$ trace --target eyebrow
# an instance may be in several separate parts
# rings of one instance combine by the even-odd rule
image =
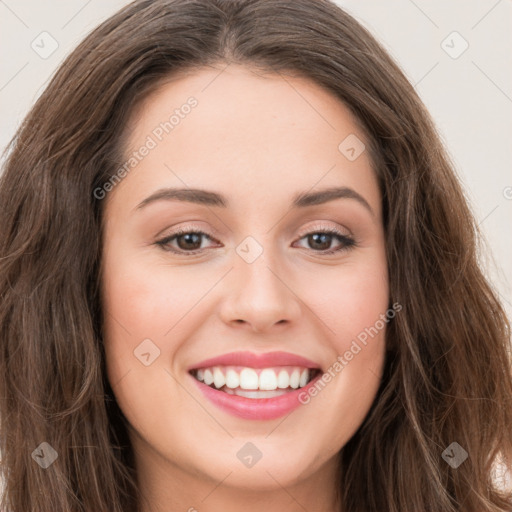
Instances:
[[[201,189],[192,189],[164,188],[158,190],[146,198],[136,206],[137,211],[157,201],[177,201],[188,202],[207,206],[227,208],[229,203],[226,197],[219,193],[214,192]],[[323,204],[336,199],[351,199],[355,200],[365,207],[372,215],[375,215],[371,207],[364,197],[353,189],[348,187],[332,187],[326,189],[314,192],[305,192],[295,195],[292,200],[292,208],[303,208],[315,205]]]

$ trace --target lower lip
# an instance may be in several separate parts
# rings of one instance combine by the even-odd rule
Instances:
[[[257,420],[268,420],[275,419],[290,413],[301,405],[305,405],[299,401],[299,395],[308,394],[308,390],[315,385],[316,381],[321,378],[322,373],[319,373],[314,379],[305,386],[277,397],[270,398],[252,399],[230,394],[214,389],[193,377],[189,374],[205,397],[218,407],[226,412],[244,419]]]

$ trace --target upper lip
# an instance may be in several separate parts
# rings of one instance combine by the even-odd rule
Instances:
[[[237,351],[204,360],[190,367],[188,371],[200,368],[204,368],[216,366],[242,366],[256,368],[265,368],[277,366],[297,366],[315,369],[320,369],[320,365],[304,357],[290,353],[281,351],[277,351],[258,354],[246,351]]]

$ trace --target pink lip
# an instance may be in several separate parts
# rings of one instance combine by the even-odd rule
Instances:
[[[307,397],[309,388],[315,385],[316,381],[322,377],[322,373],[320,373],[305,386],[277,397],[260,399],[252,399],[228,394],[222,391],[217,390],[199,381],[189,374],[204,396],[221,409],[229,413],[244,419],[257,420],[271,420],[288,414],[303,404],[299,400],[299,396],[305,392]]]
[[[299,366],[307,368],[321,369],[318,364],[301,356],[290,353],[278,351],[261,354],[257,354],[246,351],[239,351],[226,354],[203,361],[190,367],[188,370],[217,366],[242,366],[256,368],[262,368],[278,366]]]

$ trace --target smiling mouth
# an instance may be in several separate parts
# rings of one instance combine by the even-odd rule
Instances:
[[[283,395],[304,387],[320,373],[320,369],[295,366],[284,366],[265,368],[256,368],[237,366],[216,366],[212,367],[195,369],[189,372],[195,379],[213,389],[232,395],[255,399],[262,398],[271,398]]]

